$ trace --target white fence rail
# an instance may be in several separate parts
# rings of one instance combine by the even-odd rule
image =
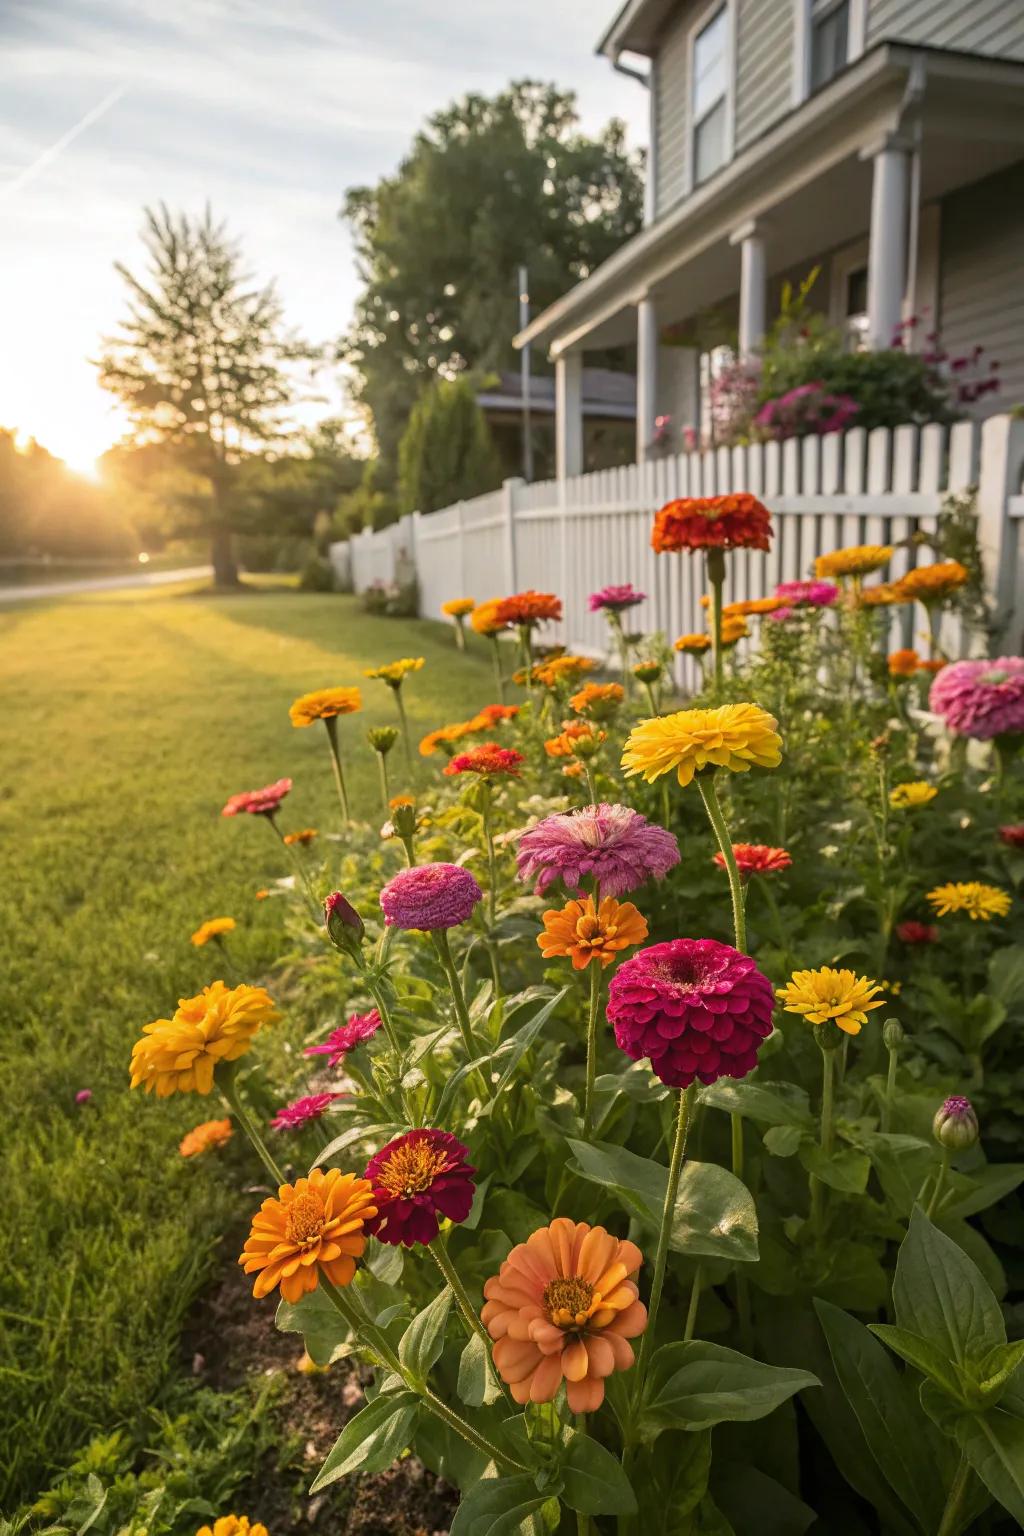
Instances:
[[[703,561],[685,556],[656,556],[649,543],[652,514],[672,497],[749,491],[766,501],[775,531],[770,552],[737,551],[728,560],[726,601],[767,596],[778,582],[810,576],[816,555],[847,545],[866,543],[899,545],[887,574],[890,579],[936,558],[928,545],[913,543],[913,534],[933,534],[946,496],[975,487],[987,585],[1010,648],[1017,651],[1024,614],[1024,495],[1024,422],[1000,415],[983,423],[880,429],[681,455],[531,486],[511,479],[500,490],[429,515],[413,514],[388,529],[364,533],[350,541],[352,575],[357,592],[374,581],[392,582],[406,560],[419,581],[421,615],[437,619],[442,601],[467,595],[480,600],[529,587],[558,592],[566,612],[559,639],[572,646],[604,651],[608,639],[602,615],[587,612],[587,595],[604,585],[631,581],[649,596],[637,622],[670,638],[705,627],[700,599],[705,589]],[[913,611],[902,607],[892,611],[892,642],[903,645],[912,641]],[[948,622],[941,641],[948,654],[963,654],[967,642],[958,625]],[[679,682],[693,683],[692,664],[680,659]]]

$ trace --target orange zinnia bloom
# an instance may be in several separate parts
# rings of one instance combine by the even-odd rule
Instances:
[[[648,934],[647,922],[632,902],[619,903],[614,897],[606,897],[597,907],[592,894],[583,899],[573,899],[561,910],[550,909],[543,914],[544,931],[536,939],[545,959],[568,956],[575,970],[582,970],[596,958],[603,968],[612,963],[623,950],[643,942]]]
[[[600,731],[596,732],[588,721],[578,720],[565,722],[559,735],[545,740],[545,750],[548,756],[555,758],[567,757],[575,755],[577,743],[581,741],[593,742],[596,747],[606,739],[606,733]]]
[[[596,719],[607,719],[617,708],[624,698],[624,689],[620,684],[614,683],[603,684],[589,683],[569,699],[572,709],[578,714],[587,714]]]
[[[905,648],[892,652],[888,658],[888,670],[891,677],[908,677],[914,675],[919,668],[920,660],[917,650],[910,648]]]
[[[915,568],[909,571],[895,584],[907,600],[917,599],[926,605],[939,601],[953,591],[966,584],[969,579],[969,571],[959,562],[952,560]]]
[[[552,1401],[565,1379],[569,1409],[576,1414],[595,1411],[603,1403],[606,1376],[634,1365],[634,1353],[627,1341],[644,1333],[648,1316],[633,1278],[644,1259],[634,1243],[617,1239],[604,1229],[562,1217],[535,1231],[525,1243],[514,1247],[497,1274],[485,1282],[482,1320],[495,1344],[492,1358],[516,1403]]]
[[[204,1122],[195,1127],[183,1137],[179,1145],[179,1152],[182,1157],[191,1157],[199,1155],[230,1140],[233,1133],[232,1123],[230,1117]]]
[[[283,840],[285,845],[290,846],[300,845],[306,846],[313,842],[319,834],[315,828],[306,828],[296,832],[286,834]]]
[[[562,602],[554,594],[539,592],[531,588],[500,600],[499,611],[506,624],[521,626],[529,626],[546,621],[559,621],[562,616]]]
[[[909,595],[902,591],[899,583],[884,583],[862,589],[857,599],[861,606],[890,606],[900,604],[910,600]]]
[[[470,625],[476,633],[487,636],[494,635],[509,627],[509,620],[502,610],[504,599],[495,598],[483,602],[474,609],[470,618]]]
[[[265,1199],[255,1216],[239,1262],[247,1274],[257,1273],[253,1295],[260,1299],[279,1285],[283,1300],[293,1303],[318,1286],[321,1270],[326,1279],[341,1288],[349,1284],[355,1272],[355,1261],[365,1250],[364,1223],[377,1214],[371,1181],[333,1169],[314,1168],[309,1176],[279,1187],[278,1197]]]
[[[686,653],[703,653],[711,648],[712,642],[710,635],[699,633],[689,633],[678,637],[674,643],[674,650]]]
[[[740,639],[745,638],[749,635],[749,628],[744,617],[737,615],[729,615],[723,614],[721,629],[721,642],[723,646],[731,646],[737,644]]]

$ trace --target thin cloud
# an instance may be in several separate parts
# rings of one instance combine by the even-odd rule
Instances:
[[[66,150],[77,138],[102,117],[125,95],[126,87],[121,86],[113,90],[95,106],[87,112],[68,130],[52,144],[42,151],[35,160],[9,182],[0,187],[0,200],[9,199],[34,180]]]

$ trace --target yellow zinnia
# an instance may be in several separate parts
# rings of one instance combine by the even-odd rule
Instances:
[[[988,921],[995,917],[1002,917],[1008,914],[1011,904],[1011,895],[996,887],[976,881],[946,883],[927,893],[927,900],[935,909],[937,916],[944,916],[959,912],[966,912],[972,920]]]
[[[896,785],[890,792],[889,799],[890,805],[896,809],[905,809],[927,804],[939,794],[937,788],[923,781],[913,781]]]
[[[819,556],[815,562],[815,576],[819,578],[854,576],[858,577],[880,569],[887,564],[893,553],[893,546],[880,546],[867,545],[849,547]]]
[[[237,925],[235,920],[230,917],[219,917],[202,923],[198,929],[191,934],[191,943],[196,947],[203,947],[212,939],[229,932],[234,931]]]
[[[685,653],[703,653],[711,648],[712,642],[710,635],[700,633],[688,633],[676,638],[673,648],[677,651]]]
[[[455,618],[461,618],[471,613],[476,606],[475,598],[459,598],[444,602],[441,606],[441,611],[444,615]]]
[[[280,1016],[265,989],[244,984],[231,989],[218,979],[194,997],[180,1000],[172,1019],[159,1019],[144,1026],[142,1038],[133,1046],[130,1071],[132,1088],[140,1086],[162,1098],[177,1092],[197,1092],[204,1095],[211,1091],[216,1063],[238,1059],[247,1050],[255,1033],[264,1025],[276,1022]]]
[[[335,687],[314,691],[297,698],[288,709],[293,726],[299,728],[308,726],[318,719],[331,719],[337,716],[358,711],[361,707],[361,693],[359,687]]]
[[[640,773],[648,784],[675,769],[680,786],[688,785],[696,772],[711,766],[743,773],[753,766],[776,768],[780,764],[782,743],[775,718],[753,703],[737,703],[706,709],[690,709],[640,722],[628,736],[621,763],[629,777]]]
[[[786,1011],[801,1015],[810,1023],[816,1025],[831,1021],[846,1033],[853,1035],[859,1033],[869,1011],[883,1005],[883,999],[873,1000],[882,989],[878,983],[866,977],[858,978],[853,971],[823,967],[819,969],[794,972],[787,986],[776,991]]]
[[[251,1523],[247,1515],[237,1516],[232,1513],[215,1519],[212,1528],[206,1524],[197,1531],[196,1536],[268,1536],[267,1528],[259,1522]]]
[[[507,618],[503,610],[504,599],[494,598],[479,605],[473,610],[470,620],[471,626],[476,633],[486,636],[492,636],[509,627]]]
[[[373,669],[365,669],[364,674],[367,678],[382,680],[391,687],[399,687],[407,674],[421,669],[424,665],[426,660],[422,657],[416,658],[406,657]]]

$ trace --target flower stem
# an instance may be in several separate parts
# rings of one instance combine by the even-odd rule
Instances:
[[[593,1127],[594,1087],[596,1078],[597,1026],[600,1007],[602,977],[600,963],[593,959],[590,963],[590,992],[587,1034],[587,1049],[583,1128],[584,1139],[590,1141]]]
[[[721,698],[723,681],[722,620],[722,597],[725,574],[725,561],[724,552],[719,549],[708,549],[707,554],[707,573],[711,591],[711,604],[713,663],[713,690],[716,700]]]
[[[452,1291],[470,1337],[479,1337],[484,1344],[489,1372],[513,1412],[518,1411],[509,1391],[498,1372],[491,1355],[492,1341],[478,1314],[475,1310],[448,1252],[443,1239],[439,1236],[435,1242],[428,1245],[428,1249]]]
[[[962,1455],[957,1471],[950,1486],[937,1536],[955,1536],[960,1528],[964,1502],[970,1481],[971,1467],[966,1457]]]
[[[339,747],[337,725],[337,718],[332,716],[324,719],[330,750],[335,781],[344,821],[349,822],[351,818]]]
[[[942,1197],[944,1193],[949,1170],[949,1150],[943,1146],[942,1153],[942,1159],[932,1195],[926,1213],[928,1219],[932,1221],[939,1212]]]
[[[459,1028],[461,1033],[467,1061],[475,1060],[479,1052],[474,1040],[469,1013],[461,983],[448,942],[447,929],[432,930],[431,935],[434,945],[447,979]],[[485,1099],[490,1096],[488,1087],[482,1073],[477,1072]]]
[[[252,1145],[264,1167],[276,1186],[285,1185],[287,1181],[263,1141],[239,1094],[233,1070],[225,1073],[217,1080],[217,1085],[223,1099]]]
[[[389,811],[389,804],[390,796],[386,760],[384,753],[377,753],[383,811],[386,817]]]
[[[652,716],[657,716],[659,712],[657,701],[652,685],[648,682],[644,681],[643,686],[647,696]]]
[[[411,778],[413,774],[414,765],[407,717],[403,700],[401,684],[393,690],[399,717],[407,765]]]
[[[881,1119],[881,1130],[886,1134],[890,1130],[895,1091],[898,1057],[898,1048],[889,1048],[888,1053],[888,1064],[886,1086]]]
[[[827,1156],[831,1154],[833,1143],[833,1114],[834,1050],[822,1049],[823,1070],[820,1127],[820,1147]],[[812,1174],[810,1178],[811,1208],[812,1224],[820,1235],[823,1226],[825,1189],[822,1181]]]
[[[740,874],[712,773],[698,775],[696,780],[705,808],[718,842],[725,864],[730,887],[736,949],[746,954],[745,898]]]
[[[696,1084],[691,1084],[686,1090],[679,1093],[679,1099],[675,1134],[671,1155],[648,1306],[648,1323],[642,1339],[636,1374],[633,1408],[634,1418],[642,1398],[646,1374],[653,1349],[656,1325],[667,1265],[669,1245],[685,1151],[687,1134],[696,1094]]]
[[[505,680],[502,667],[500,645],[496,635],[490,635],[488,639],[492,650],[492,659],[495,677],[499,698],[499,702],[504,703],[505,699]]]
[[[596,805],[598,801],[596,782],[592,768],[589,759],[583,759],[583,765],[590,798],[590,803]]]
[[[322,924],[322,909],[313,892],[308,875],[301,859],[292,846],[285,842],[285,838],[278,825],[275,817],[269,815],[267,819],[277,836],[298,878],[310,908],[311,913],[317,926]]]
[[[702,1267],[699,1263],[695,1270],[691,1287],[691,1291],[683,1337],[685,1341],[691,1341],[694,1335],[702,1285]]]
[[[488,906],[489,926],[494,929],[497,919],[497,863],[491,818],[492,803],[490,786],[485,780],[481,785],[481,813],[484,836],[487,850],[489,875]]]

